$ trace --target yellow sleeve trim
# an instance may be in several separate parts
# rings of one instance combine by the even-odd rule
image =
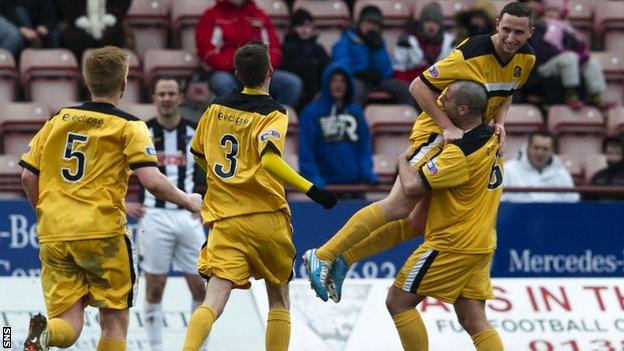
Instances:
[[[294,170],[273,150],[269,148],[263,153],[261,160],[262,167],[265,169],[275,177],[293,187],[300,192],[305,194],[312,186],[312,183],[300,175]]]

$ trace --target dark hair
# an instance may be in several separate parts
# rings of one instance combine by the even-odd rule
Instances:
[[[528,17],[529,22],[529,26],[531,29],[534,25],[534,21],[532,11],[530,7],[524,3],[518,2],[511,2],[504,6],[499,15],[497,19],[501,20],[504,14],[508,14],[512,16],[521,17]]]
[[[619,137],[608,137],[603,141],[602,148],[603,153],[606,153],[607,146],[615,144],[619,147],[624,151],[624,141]]]
[[[239,48],[234,55],[234,65],[239,78],[245,87],[258,87],[264,82],[271,65],[269,58],[267,45],[260,41],[251,41]]]
[[[165,80],[170,81],[168,80],[172,80],[176,82],[178,87],[178,93],[182,94],[183,92],[182,86],[180,81],[176,77],[169,75],[159,75],[153,79],[151,84],[150,87],[150,91],[152,95],[155,94],[155,89],[158,82]]]
[[[485,111],[488,99],[486,90],[482,85],[473,81],[456,81],[452,83],[455,88],[453,96],[453,103],[457,106],[463,105],[469,108],[471,116],[477,116],[482,117]]]
[[[528,143],[529,146],[532,145],[534,137],[537,136],[546,138],[550,138],[552,146],[554,151],[556,151],[556,145],[554,136],[549,132],[545,130],[539,130],[532,132],[529,134]]]

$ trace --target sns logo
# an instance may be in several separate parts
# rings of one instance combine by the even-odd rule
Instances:
[[[146,147],[145,151],[146,151],[147,154],[151,155],[155,155],[157,154],[155,148],[153,147]]]
[[[277,140],[279,140],[281,136],[279,132],[275,130],[268,130],[260,136],[260,140],[262,141],[266,141],[271,137]]]
[[[434,65],[432,65],[428,70],[432,77],[438,77],[439,73],[439,72],[436,66]]]
[[[427,167],[430,173],[435,175],[436,174],[437,174],[439,170],[438,169],[436,165],[433,160],[427,162]]]

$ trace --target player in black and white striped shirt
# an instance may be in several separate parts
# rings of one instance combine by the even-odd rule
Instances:
[[[146,299],[144,314],[149,343],[152,351],[163,351],[162,332],[164,324],[163,313],[161,305],[162,297],[170,267],[173,262],[173,269],[184,274],[193,298],[192,311],[204,301],[205,291],[203,281],[199,275],[196,266],[199,251],[206,239],[200,217],[193,215],[174,204],[157,199],[142,187],[139,195],[140,203],[127,204],[127,212],[129,216],[139,219],[139,234],[138,243],[141,266],[145,273],[146,281]],[[153,98],[157,111],[157,116],[147,122],[157,157],[159,170],[183,191],[191,191],[198,188],[198,184],[205,184],[205,174],[195,163],[189,149],[195,130],[195,125],[181,118],[179,106],[182,100],[181,88],[178,81],[169,77],[160,77],[155,81],[153,89]]]

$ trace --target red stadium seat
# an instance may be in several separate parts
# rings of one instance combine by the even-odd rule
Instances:
[[[574,180],[575,184],[580,184],[584,183],[584,175],[583,170],[584,156],[576,154],[558,154],[559,157],[570,173]]]
[[[169,75],[180,78],[187,78],[191,73],[199,68],[199,64],[197,56],[192,52],[180,50],[149,49],[146,53],[144,61],[144,73],[145,85],[149,86],[155,77],[159,75]]]
[[[394,156],[382,154],[373,154],[373,160],[374,172],[378,175],[380,183],[393,183],[397,170],[397,161],[398,155]]]
[[[141,66],[140,60],[136,53],[127,49],[123,49],[128,53],[129,67],[128,80],[124,94],[123,101],[130,102],[137,102],[137,103],[141,101],[143,78],[143,72]],[[83,66],[87,56],[93,49],[86,49],[83,54],[81,62]],[[55,110],[54,109],[51,105],[51,110]]]
[[[596,6],[597,0],[570,0],[568,4],[569,11],[568,14],[568,19],[581,35],[588,44],[592,41],[594,22],[593,24],[594,11]]]
[[[147,121],[155,117],[157,112],[155,105],[152,103],[139,103],[125,102],[120,104],[119,108],[122,110],[127,112],[139,118],[144,121]]]
[[[558,152],[563,153],[584,154],[600,152],[603,138],[606,130],[605,125],[605,119],[598,109],[591,107],[585,107],[578,111],[574,111],[566,106],[560,105],[556,105],[549,108],[548,121],[548,128],[550,132],[558,138]]]
[[[15,94],[17,78],[17,71],[15,61],[11,52],[5,49],[0,48],[0,103],[14,101],[15,99]]]
[[[169,3],[159,0],[133,0],[127,14],[126,21],[133,33],[136,45],[136,49],[140,56],[143,57],[147,49],[167,48],[167,44],[169,25]]]
[[[28,48],[23,50],[20,57],[20,80],[25,90],[26,100],[39,102],[45,104],[57,103],[60,101],[74,101],[78,100],[78,90],[79,74],[78,63],[75,56],[68,49],[32,49]]]
[[[589,154],[591,155],[586,155],[585,160],[584,175],[585,173],[585,182],[589,184],[593,176],[599,171],[607,167],[606,155],[602,154]]]
[[[595,15],[595,23],[598,31],[598,35],[603,37],[604,46],[605,50],[624,52],[624,1],[615,1],[603,0],[596,6]]]
[[[610,109],[608,113],[607,120],[607,135],[614,136],[619,134],[624,133],[624,107],[617,107],[619,108]]]
[[[290,17],[287,4],[282,0],[254,0],[257,6],[265,12],[270,18],[272,23],[275,27],[282,28],[288,28],[290,25]]]
[[[444,18],[445,26],[451,26],[455,23],[453,18],[457,12],[458,12],[470,9],[472,6],[473,1],[467,0],[437,0],[436,2],[441,5]],[[423,7],[430,3],[435,1],[432,0],[420,0],[415,2],[413,14],[416,19],[420,14]]]
[[[339,27],[341,28],[349,25],[350,21],[349,11],[348,8],[344,2],[340,0],[296,0],[293,5],[293,12],[300,8],[306,9],[309,12],[314,15],[315,25],[318,28],[335,27]],[[320,35],[318,39],[322,39]]]
[[[541,111],[536,106],[529,104],[516,104],[511,105],[506,117],[505,125],[507,137],[504,153],[507,158],[514,157],[528,141],[528,136],[530,133],[544,128],[544,122]]]
[[[392,157],[396,157],[405,150],[409,143],[409,135],[412,127],[417,116],[416,110],[410,105],[387,105],[369,104],[365,110],[365,117],[370,128],[373,141],[373,145],[374,153],[388,155]]]
[[[18,164],[20,160],[20,155],[0,155],[0,192],[15,192],[22,193],[21,179],[22,167]],[[0,195],[4,198],[7,194],[3,193]]]
[[[214,5],[215,1],[213,0],[177,0],[172,1],[171,12],[171,16],[173,27],[172,34],[176,41],[178,47],[187,51],[196,52],[195,33],[195,29],[199,20],[205,11],[210,7]]]
[[[370,5],[377,6],[380,10],[384,19],[384,27],[399,27],[403,30],[412,14],[412,7],[410,2],[402,0],[357,0],[354,5],[353,14],[354,23],[358,21],[361,9]]]
[[[0,104],[0,135],[2,139],[0,146],[2,149],[2,153],[18,155],[22,154],[25,148],[36,133],[50,117],[50,111],[46,105],[35,103],[13,102],[15,103],[4,103]]]
[[[317,28],[318,35],[317,42],[326,49],[327,52],[330,57],[333,55],[332,48],[341,37],[343,32],[342,28],[335,27],[331,28]]]
[[[605,99],[608,101],[615,101],[620,105],[624,105],[624,52],[608,51],[604,52],[592,52],[591,57],[599,61],[601,64],[607,83],[607,89],[605,93]]]

